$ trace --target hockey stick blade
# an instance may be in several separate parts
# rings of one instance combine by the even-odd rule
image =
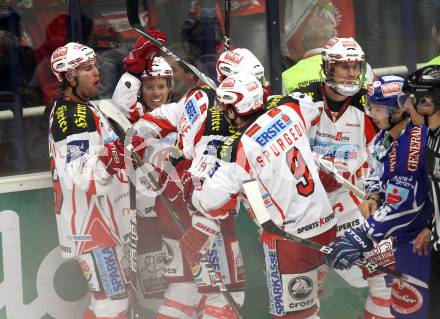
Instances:
[[[179,62],[183,65],[189,70],[193,72],[199,79],[210,87],[214,90],[218,87],[215,82],[205,74],[191,64],[180,58],[166,47],[162,43],[152,36],[143,30],[143,28],[140,22],[138,8],[139,0],[126,0],[127,8],[127,16],[131,27],[140,34],[146,37],[158,47],[163,52],[174,59]]]
[[[338,171],[333,167],[332,163],[326,160],[321,157],[317,158],[314,158],[318,166],[321,167],[329,174],[339,183],[343,185],[342,186],[350,191],[358,197],[364,200],[365,196],[365,195],[363,191],[351,183],[338,173]]]
[[[325,254],[331,254],[333,250],[331,247],[319,244],[309,240],[301,238],[286,232],[278,227],[273,221],[267,211],[258,186],[258,182],[255,180],[250,180],[243,183],[243,187],[250,205],[252,209],[257,221],[263,229],[271,233],[287,240],[301,244],[309,248],[320,251]],[[367,268],[369,271],[374,272],[376,271],[384,273],[393,277],[421,287],[428,288],[428,283],[412,276],[387,268],[366,260],[358,259],[356,265]]]

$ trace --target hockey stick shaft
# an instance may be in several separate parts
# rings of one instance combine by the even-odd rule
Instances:
[[[225,0],[225,5],[224,20],[225,25],[224,30],[225,28],[224,39],[224,49],[225,51],[229,51],[230,49],[230,18],[231,4],[231,0]]]
[[[215,90],[217,86],[215,82],[205,74],[191,64],[183,60],[171,51],[155,38],[143,30],[143,28],[140,22],[138,8],[139,0],[126,0],[127,8],[127,16],[131,27],[140,34],[146,37],[158,47],[163,52],[174,59],[182,64],[186,68],[194,73],[200,80],[206,84],[211,88]]]
[[[286,232],[278,227],[273,221],[267,211],[259,189],[258,182],[255,180],[251,180],[244,183],[243,186],[248,200],[257,221],[263,229],[273,234],[293,242],[301,244],[307,247],[321,252],[328,255],[332,253],[333,249],[328,246],[319,244],[309,240],[301,238]],[[412,276],[393,270],[363,259],[359,259],[356,263],[358,266],[367,268],[371,273],[376,271],[384,273],[397,279],[405,281],[418,286],[426,288],[428,287],[428,283]]]
[[[366,198],[365,197],[365,193],[360,189],[351,183],[349,181],[339,174],[337,170],[333,167],[332,163],[320,157],[321,158],[315,158],[315,161],[318,166],[321,167],[329,174],[339,183],[345,188],[349,190],[358,197],[362,199]]]
[[[213,286],[217,288],[222,294],[228,303],[238,319],[243,319],[245,318],[237,304],[223,282],[220,277],[210,264],[206,255],[206,253],[200,263],[203,264],[207,271]],[[105,101],[99,105],[99,108],[105,116],[113,121],[115,126],[119,126],[121,133],[125,134],[131,126],[131,124],[125,116],[114,106],[106,101]],[[146,183],[152,185],[154,189],[159,189],[161,188],[159,184],[151,173],[145,170],[142,159],[137,152],[133,151],[133,146],[130,144],[125,148],[131,153],[132,157],[141,169],[146,179],[142,180]],[[186,231],[186,227],[180,218],[178,214],[167,197],[163,193],[159,193],[158,196],[168,211],[182,233],[182,234]]]

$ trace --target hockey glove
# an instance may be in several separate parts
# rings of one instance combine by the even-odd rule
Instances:
[[[181,249],[183,254],[190,265],[194,266],[198,265],[201,259],[203,254],[212,246],[216,237],[220,232],[220,228],[216,221],[203,216],[197,215],[193,215],[192,220],[192,226],[184,234],[180,240],[179,245]]]
[[[135,76],[140,77],[142,73],[145,69],[148,61],[152,61],[154,57],[159,55],[160,49],[152,42],[146,37],[140,36],[137,40],[133,49],[123,61],[125,65],[126,71],[134,75]],[[162,32],[158,30],[153,30],[149,32],[149,33],[160,42],[165,45],[167,42],[166,36]]]
[[[133,151],[137,152],[141,158],[143,158],[147,147],[147,143],[146,143],[145,139],[139,136],[136,135],[131,137],[131,141],[130,142],[133,147]]]
[[[120,169],[124,169],[126,167],[124,159],[124,146],[122,142],[118,139],[109,143],[105,144],[102,150],[99,155],[99,158],[104,164],[108,173],[112,175],[116,174]]]
[[[341,270],[345,270],[351,268],[364,252],[371,251],[374,247],[373,242],[367,237],[365,232],[360,229],[348,229],[341,237],[334,242],[329,245],[333,250],[332,253],[325,257],[325,261],[328,266],[334,269]]]

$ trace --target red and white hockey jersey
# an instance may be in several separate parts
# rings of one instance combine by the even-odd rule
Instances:
[[[76,103],[65,99],[61,99],[55,102],[50,116],[49,128],[49,151],[55,199],[55,209],[60,245],[63,257],[67,258],[77,256],[96,248],[121,245],[127,240],[130,227],[129,221],[128,180],[123,169],[113,176],[109,174],[103,164],[98,157],[105,149],[104,144],[116,140],[117,136],[101,112],[90,103],[86,104]]]
[[[288,232],[303,238],[313,237],[326,231],[335,225],[335,218],[318,175],[317,168],[314,161],[306,132],[319,120],[319,111],[309,98],[303,96],[299,102],[288,95],[278,101],[279,106],[271,109],[262,115],[231,143],[225,142],[231,145],[230,162],[217,160],[210,168],[206,179],[201,188],[195,190],[192,198],[194,206],[206,215],[215,218],[221,219],[226,217],[231,208],[235,207],[237,198],[242,191],[242,182],[255,177],[259,182],[266,207],[274,222]]]

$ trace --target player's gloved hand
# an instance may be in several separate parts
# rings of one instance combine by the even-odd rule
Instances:
[[[143,158],[145,153],[145,151],[148,145],[144,138],[143,138],[140,136],[135,135],[131,137],[130,142],[133,147],[133,151],[137,152],[141,158]]]
[[[203,254],[211,247],[216,237],[220,232],[220,228],[216,221],[203,216],[197,215],[192,215],[192,226],[187,230],[179,241],[179,245],[182,251],[182,252],[189,264],[193,266],[199,264]]]
[[[359,229],[348,229],[340,238],[333,242],[329,245],[333,250],[331,254],[325,256],[325,260],[326,264],[333,269],[344,270],[351,268],[364,252],[371,250],[374,248],[373,242],[367,237],[365,232],[358,228]]]
[[[195,212],[196,210],[192,203],[192,195],[194,191],[194,189],[201,187],[203,183],[204,179],[191,174],[188,170],[184,170],[181,175],[181,180],[183,188],[183,197],[186,203],[187,203],[187,207],[190,212]]]
[[[126,71],[136,76],[140,76],[145,69],[148,61],[152,61],[154,57],[159,55],[160,50],[154,43],[144,36],[140,36],[137,40],[132,51],[125,57],[123,61],[125,65]],[[149,33],[164,45],[167,43],[167,38],[161,31],[157,30],[151,30]]]
[[[120,170],[126,167],[124,159],[124,146],[122,142],[117,138],[116,140],[105,144],[99,155],[99,159],[103,162],[107,171],[110,175],[114,175]]]

